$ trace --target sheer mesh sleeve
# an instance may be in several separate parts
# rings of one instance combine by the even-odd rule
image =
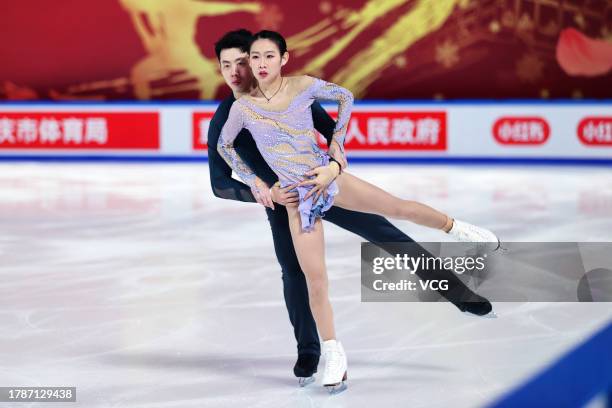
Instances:
[[[313,98],[319,100],[326,100],[338,102],[338,118],[333,132],[332,140],[338,142],[338,144],[342,149],[344,146],[344,142],[352,109],[354,98],[352,93],[347,89],[333,83],[327,82],[321,79],[315,78],[315,82],[311,85]]]
[[[237,153],[234,147],[234,141],[244,126],[243,113],[237,101],[231,107],[228,118],[221,131],[220,139],[217,146],[218,151],[221,156],[246,184],[251,187],[255,187],[255,180],[256,176],[252,169],[243,161]]]

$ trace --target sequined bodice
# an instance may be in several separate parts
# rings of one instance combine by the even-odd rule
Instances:
[[[338,117],[332,138],[342,150],[353,101],[353,95],[346,88],[315,78],[313,82],[293,99],[285,110],[279,111],[268,110],[256,104],[247,97],[240,98],[232,105],[226,122],[222,130],[217,148],[222,157],[252,190],[257,190],[256,175],[240,157],[233,146],[233,141],[243,128],[248,129],[264,159],[278,177],[283,187],[303,181],[308,171],[328,163],[328,158],[318,146],[312,117],[311,106],[316,99],[337,101],[339,106]],[[338,192],[337,184],[333,180],[326,188],[327,194],[318,196],[316,200],[313,195],[306,197],[312,185],[300,186],[296,188],[299,195],[299,209],[303,231],[311,231],[317,218],[322,216],[333,204],[333,198]]]
[[[327,162],[325,154],[319,147],[312,117],[311,106],[315,99],[335,101],[339,103],[338,117],[333,138],[342,147],[353,100],[351,93],[343,87],[315,78],[313,82],[305,89],[294,97],[286,109],[282,111],[267,110],[246,97],[239,98],[231,107],[228,118],[222,130],[218,150],[236,173],[249,185],[253,186],[255,175],[239,157],[233,148],[233,141],[242,128],[248,129],[263,157],[272,170],[277,174],[282,185],[289,185],[304,179],[304,173]]]
[[[237,100],[244,117],[244,127],[250,131],[256,144],[262,155],[272,170],[277,174],[282,185],[286,185],[303,180],[303,175],[309,170],[322,164],[322,158],[325,154],[318,145],[316,132],[314,128],[311,110],[311,105],[314,99],[308,97],[308,93],[304,91],[299,94],[284,111],[280,112],[266,110],[244,97]]]

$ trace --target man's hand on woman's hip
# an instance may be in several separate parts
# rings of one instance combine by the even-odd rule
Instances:
[[[251,190],[253,195],[257,202],[269,208],[274,209],[274,206],[271,194],[271,190],[266,183],[261,180],[260,178],[256,177],[255,179],[254,186],[251,186]]]
[[[297,207],[299,203],[299,194],[296,192],[288,192],[296,186],[288,186],[284,188],[280,188],[280,182],[276,182],[270,189],[272,200],[276,203],[283,205],[287,207]]]

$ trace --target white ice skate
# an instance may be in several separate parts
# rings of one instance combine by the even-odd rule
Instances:
[[[477,243],[478,245],[479,252],[492,252],[497,250],[501,247],[501,243],[497,236],[492,232],[486,229],[455,219],[454,218],[452,228],[448,233],[459,242],[470,242]]]
[[[325,367],[323,375],[322,384],[326,387],[330,394],[336,394],[343,391],[348,387],[345,383],[347,376],[347,361],[345,353],[341,343],[335,340],[330,340],[323,342],[322,353],[325,360]]]

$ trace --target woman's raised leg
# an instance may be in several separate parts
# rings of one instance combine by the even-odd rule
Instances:
[[[414,201],[401,199],[391,194],[380,188],[344,171],[336,180],[339,188],[339,193],[334,200],[334,205],[351,210],[373,213],[391,218],[408,220],[418,224],[433,228],[446,230],[450,229],[449,218],[446,214],[424,204]]]
[[[462,221],[456,220],[437,210],[424,204],[414,201],[401,199],[349,173],[344,172],[337,179],[339,191],[334,200],[334,204],[345,209],[373,213],[392,218],[408,220],[423,226],[439,229],[450,234],[454,238],[459,241],[468,242],[489,243],[482,246],[488,250],[496,250],[500,248],[500,242],[496,235],[490,231]]]

